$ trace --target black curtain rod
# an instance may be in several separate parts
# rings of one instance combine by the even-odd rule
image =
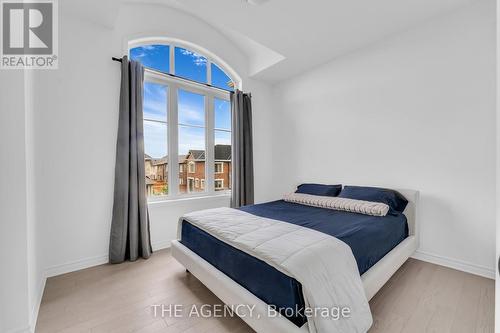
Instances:
[[[178,76],[174,74],[166,73],[162,72],[152,69],[147,69],[150,71],[160,74],[167,75],[171,77],[176,78],[196,84],[220,90],[225,92],[234,93],[234,91],[230,91],[214,86],[205,83],[201,83],[197,81]],[[112,57],[112,61],[122,62],[122,58]],[[250,96],[251,98],[251,94],[249,94]]]

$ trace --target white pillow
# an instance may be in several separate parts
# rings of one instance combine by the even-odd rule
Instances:
[[[389,210],[389,206],[384,203],[366,201],[347,198],[322,196],[299,193],[290,193],[283,196],[284,201],[322,208],[351,212],[375,216],[386,216]]]

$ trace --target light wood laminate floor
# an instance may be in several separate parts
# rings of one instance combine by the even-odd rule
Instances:
[[[223,304],[192,275],[186,273],[183,267],[172,258],[168,249],[154,254],[150,259],[116,265],[103,265],[55,277],[48,279],[39,313],[36,333],[49,332],[160,332],[171,333],[180,332],[191,333],[214,332],[254,332],[238,317],[213,318],[178,318],[153,316],[152,304],[182,304],[189,309],[192,304]],[[494,281],[484,278],[416,260],[410,259],[395,274],[370,302],[374,320],[370,333],[411,332],[494,332]]]

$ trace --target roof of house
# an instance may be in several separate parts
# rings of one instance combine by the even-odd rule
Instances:
[[[191,159],[198,160],[205,160],[205,151],[203,150],[189,150],[188,154],[188,158],[191,157]]]
[[[152,159],[152,165],[158,165],[167,164],[168,162],[168,155],[165,156],[159,159]]]
[[[215,145],[215,160],[231,160],[231,145]]]
[[[231,145],[215,145],[215,161],[226,161],[231,160]],[[198,161],[205,161],[205,150],[189,150],[188,155],[179,155],[178,162],[181,163],[188,159]],[[145,160],[151,160],[152,165],[159,165],[168,164],[168,155],[165,156],[158,159],[155,159],[145,153]]]
[[[231,160],[231,145],[215,145],[215,160],[224,161]],[[190,150],[187,157],[188,158],[192,160],[203,161],[205,160],[205,151],[203,150]]]

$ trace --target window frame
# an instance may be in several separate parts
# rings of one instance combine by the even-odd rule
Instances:
[[[204,56],[207,60],[207,83],[211,85],[211,64],[215,63],[234,82],[235,88],[241,89],[241,79],[219,58],[207,51],[193,44],[164,38],[160,39],[145,38],[127,43],[127,52],[130,56],[130,48],[154,44],[169,46],[169,65],[170,73],[166,74],[152,69],[145,68],[144,77],[144,82],[151,82],[166,86],[167,92],[167,124],[168,168],[167,172],[168,194],[164,195],[148,196],[148,202],[182,199],[193,197],[204,197],[228,195],[231,191],[215,191],[215,117],[214,110],[215,98],[230,101],[231,92],[223,89],[209,86],[203,83],[191,82],[190,80],[178,77],[174,77],[169,74],[175,74],[175,48],[179,47],[190,50]],[[180,193],[179,188],[180,183],[179,178],[179,161],[178,146],[179,140],[178,125],[178,93],[179,89],[205,96],[205,178],[203,192],[189,192],[187,188],[185,193]],[[189,168],[186,164],[184,172],[189,174]]]
[[[186,192],[186,193],[181,195],[182,197],[189,196],[189,194],[194,193],[196,193],[197,192],[194,192],[195,186],[195,178],[193,177],[187,177]],[[190,182],[191,180],[193,185],[193,191],[191,191],[189,186]]]
[[[189,161],[187,164],[187,172],[185,173],[189,174],[192,174],[196,173],[196,162],[194,161]]]
[[[214,181],[214,189],[218,189],[215,186],[215,182],[221,182],[221,186],[219,191],[222,191],[224,188],[224,179],[215,178]]]
[[[196,44],[189,42],[180,39],[160,36],[159,37],[145,36],[144,37],[136,36],[134,38],[124,42],[124,52],[130,57],[130,49],[137,47],[151,45],[162,45],[169,46],[169,74],[175,74],[175,48],[178,47],[192,51],[201,55],[207,59],[207,83],[211,85],[211,64],[213,63],[219,67],[234,83],[234,88],[237,89],[242,90],[242,79],[234,69],[232,69],[230,65],[220,57],[206,49]],[[206,85],[203,83],[198,83],[201,85]]]
[[[222,162],[216,161],[214,165],[215,173],[218,174],[223,174],[224,172],[224,162]],[[220,165],[221,167],[219,172],[217,171],[217,167],[215,166]]]

